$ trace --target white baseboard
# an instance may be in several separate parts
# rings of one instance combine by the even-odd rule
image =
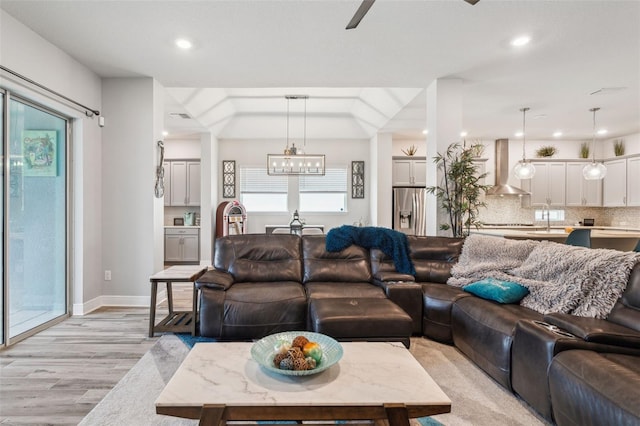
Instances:
[[[149,308],[150,304],[150,296],[129,296],[103,295],[86,302],[72,305],[72,315],[77,316],[85,315],[102,307],[110,306],[119,307],[142,307]],[[166,290],[162,290],[158,292],[157,299],[158,304],[166,299]]]

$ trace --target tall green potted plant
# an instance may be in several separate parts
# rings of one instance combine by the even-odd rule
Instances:
[[[448,223],[441,224],[440,230],[451,230],[454,237],[463,237],[469,235],[471,226],[477,227],[480,223],[478,217],[480,207],[487,207],[481,195],[490,187],[481,183],[488,173],[479,173],[478,166],[474,161],[474,156],[480,148],[475,144],[468,147],[463,146],[459,143],[454,143],[449,146],[444,154],[439,153],[434,157],[434,161],[443,174],[441,185],[426,187],[427,192],[436,195],[440,203],[441,208],[445,210],[448,216]]]

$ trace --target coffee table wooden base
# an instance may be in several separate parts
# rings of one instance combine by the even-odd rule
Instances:
[[[385,404],[381,406],[301,406],[277,407],[247,406],[241,407],[216,404],[206,404],[202,407],[157,407],[156,413],[177,417],[200,420],[200,425],[214,426],[223,425],[228,421],[316,421],[339,420],[387,420],[391,426],[405,426],[409,424],[409,419],[447,413],[451,411],[451,405],[434,405],[427,407],[406,406],[402,404]]]

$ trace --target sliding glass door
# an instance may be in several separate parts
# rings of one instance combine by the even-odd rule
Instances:
[[[10,97],[8,104],[8,139],[2,152],[9,153],[8,172],[3,175],[3,179],[9,179],[8,185],[4,185],[8,193],[4,196],[3,215],[7,217],[5,232],[3,236],[5,268],[3,287],[8,303],[2,317],[8,322],[6,338],[11,339],[67,314],[67,157],[68,121],[62,117],[24,101]]]
[[[4,222],[4,210],[5,167],[6,169],[4,144],[5,134],[5,110],[4,106],[5,100],[5,93],[0,89],[0,170],[0,234],[2,234],[2,244],[0,244],[0,345],[4,345],[5,341],[5,295],[4,262],[4,247],[5,243]]]

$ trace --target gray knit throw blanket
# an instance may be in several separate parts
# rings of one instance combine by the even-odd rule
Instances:
[[[459,287],[486,278],[493,278],[516,282],[528,288],[530,293],[519,304],[541,313],[560,312],[586,317],[606,318],[625,289],[633,266],[640,261],[640,253],[603,249],[592,249],[561,244],[547,241],[513,240],[498,237],[473,234],[466,238],[459,261],[451,270],[452,277],[446,282],[450,285]]]

